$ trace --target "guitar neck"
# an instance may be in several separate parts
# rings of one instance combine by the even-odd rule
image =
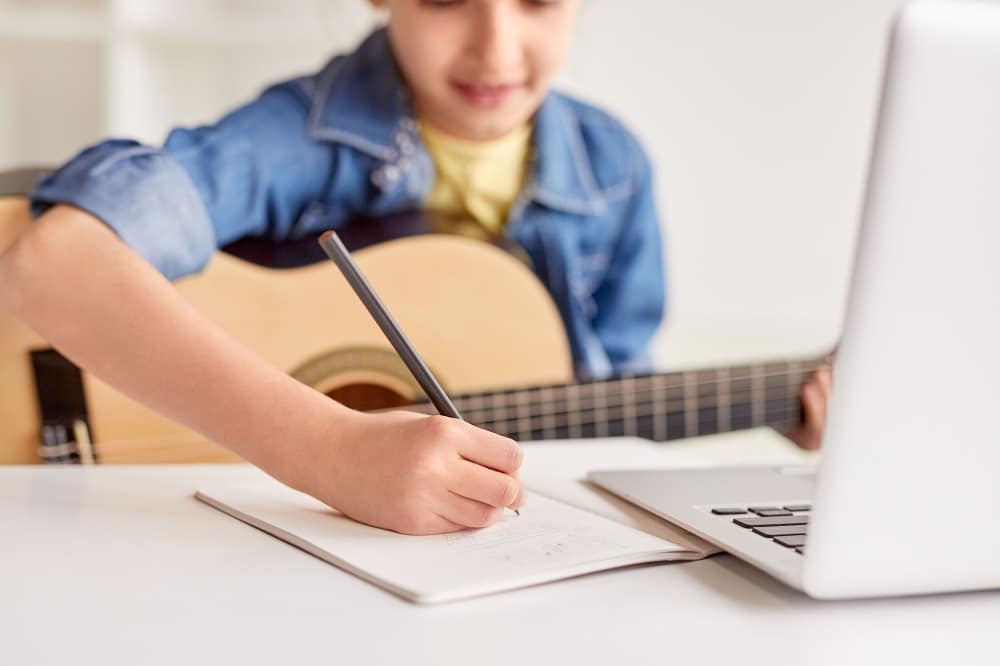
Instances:
[[[824,359],[809,359],[635,376],[501,391],[463,394],[452,399],[466,421],[517,440],[532,440],[634,436],[660,441],[767,426],[782,430],[802,422],[800,389],[811,373],[823,363]]]

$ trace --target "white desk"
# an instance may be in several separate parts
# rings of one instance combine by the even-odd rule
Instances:
[[[13,467],[0,469],[0,664],[216,664],[377,663],[491,665],[549,664],[711,664],[1000,663],[1000,592],[847,603],[816,603],[726,555],[699,562],[631,568],[450,605],[426,607],[412,605],[194,500],[190,495],[201,483],[237,477],[247,471],[239,466],[83,468]],[[636,464],[655,459],[667,465],[753,454],[757,461],[785,462],[798,457],[764,433],[749,434],[663,448],[623,443],[621,459]],[[584,444],[528,451],[526,475],[607,461],[608,447]],[[928,538],[952,538],[929,527]]]

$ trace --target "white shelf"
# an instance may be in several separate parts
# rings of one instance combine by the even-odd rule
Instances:
[[[36,40],[97,41],[104,39],[108,32],[108,21],[104,12],[96,10],[59,8],[43,9],[16,9],[0,6],[0,39],[6,40],[10,39],[19,41]]]
[[[351,49],[373,24],[373,14],[364,0],[0,0],[0,170],[28,163],[63,161],[81,148],[105,136],[123,136],[156,143],[171,127],[211,122],[260,91],[266,84],[316,69],[334,53]]]
[[[304,26],[300,20],[253,18],[234,21],[199,21],[195,22],[177,21],[154,24],[141,24],[121,27],[121,34],[144,40],[213,45],[218,46],[268,46],[299,45],[322,41],[324,36],[319,26]]]

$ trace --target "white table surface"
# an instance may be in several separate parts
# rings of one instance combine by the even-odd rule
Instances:
[[[246,474],[244,466],[79,467],[0,467],[0,664],[223,664],[370,663],[512,665],[525,664],[711,664],[1000,663],[1000,591],[858,602],[815,602],[726,555],[695,562],[629,568],[453,604],[426,607],[410,604],[194,500],[191,493],[200,485]],[[590,466],[673,465],[743,461],[786,463],[802,458],[767,432],[758,431],[663,447],[633,441],[529,445],[525,475],[577,474]],[[951,535],[928,526],[928,539],[956,539],[956,550],[974,543],[974,535]]]

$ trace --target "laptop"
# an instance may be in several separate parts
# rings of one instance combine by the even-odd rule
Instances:
[[[992,419],[1000,410],[1000,2],[916,2],[903,8],[894,23],[842,338],[835,362],[835,384],[824,433],[822,458],[816,470],[761,468],[660,471],[593,471],[589,477],[595,484],[704,538],[812,597],[827,599],[932,593],[1000,587],[1000,425]]]

